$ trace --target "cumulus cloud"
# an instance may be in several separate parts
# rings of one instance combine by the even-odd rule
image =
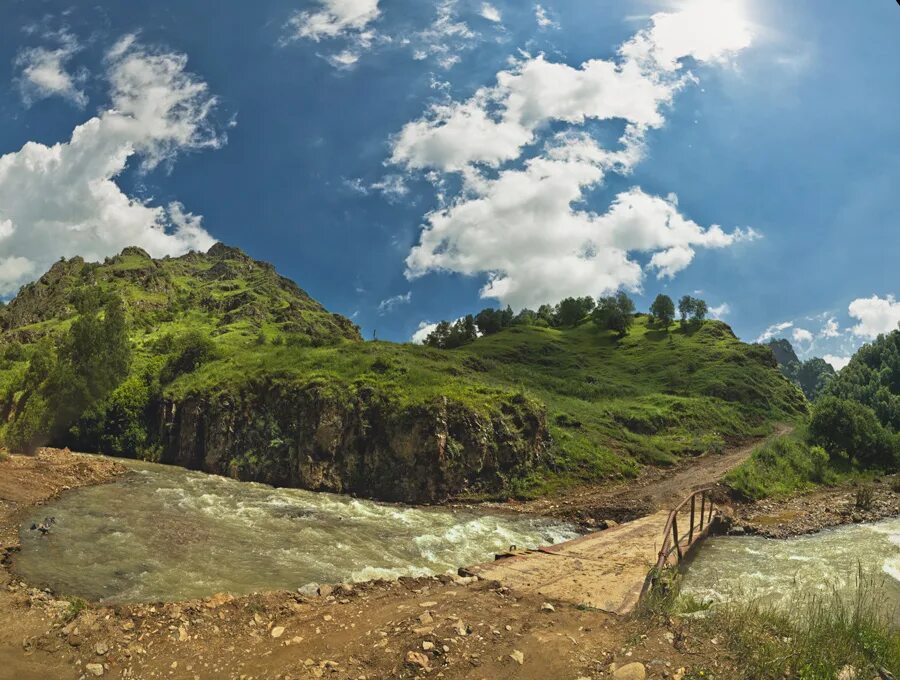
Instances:
[[[600,216],[578,208],[587,190],[602,180],[604,167],[615,163],[615,154],[603,151],[588,137],[567,138],[545,155],[529,160],[523,169],[503,170],[496,179],[472,181],[464,195],[446,208],[427,214],[424,232],[406,260],[408,277],[414,278],[431,271],[451,271],[472,275],[486,271],[490,278],[481,293],[517,307],[536,304],[572,295],[605,293],[620,287],[638,289],[644,274],[640,264],[629,256],[635,252],[655,253],[650,265],[671,276],[690,262],[678,254],[693,247],[724,248],[751,235],[738,229],[728,234],[715,224],[707,229],[682,216],[672,201],[649,195],[637,188],[618,194],[607,212]]]
[[[841,334],[839,325],[837,321],[834,317],[829,317],[825,322],[820,332],[820,336],[824,338],[832,338],[839,337]]]
[[[427,321],[420,322],[417,330],[413,334],[410,339],[410,342],[417,344],[423,344],[428,336],[437,328],[438,324]]]
[[[709,308],[709,314],[711,318],[721,320],[728,316],[732,312],[729,303],[723,303],[717,306]]]
[[[289,19],[289,24],[297,38],[307,38],[316,41],[350,34],[361,35],[369,24],[380,16],[379,0],[319,0],[319,9],[315,11],[298,11]]]
[[[663,70],[670,71],[679,69],[681,60],[688,57],[701,62],[716,63],[726,63],[737,53],[751,45],[754,35],[754,27],[749,18],[745,0],[690,0],[681,4],[677,11],[657,13],[651,17],[652,24],[650,28],[640,32],[630,41],[624,45],[621,51],[624,56],[644,64],[652,64]]]
[[[771,325],[758,336],[756,340],[757,343],[764,343],[780,335],[785,331],[792,328],[794,326],[793,322],[787,321]]]
[[[849,364],[851,357],[849,356],[838,356],[829,354],[825,354],[822,358],[837,371],[841,370]]]
[[[876,337],[880,334],[888,333],[897,329],[900,322],[900,302],[896,302],[894,295],[887,295],[884,299],[876,295],[869,298],[862,298],[852,301],[849,306],[849,314],[859,322],[851,330],[854,335],[871,339]]]
[[[66,30],[44,36],[57,44],[57,48],[35,47],[21,50],[16,57],[15,65],[19,72],[18,83],[23,100],[28,106],[41,99],[57,95],[69,100],[82,108],[87,102],[87,97],[81,87],[88,74],[83,69],[71,73],[68,68],[70,60],[82,49],[75,36]]]
[[[479,35],[458,17],[458,0],[440,0],[436,9],[436,17],[430,26],[409,38],[404,39],[414,45],[413,58],[420,61],[431,57],[435,58],[439,66],[445,69],[450,69],[460,61],[460,52],[473,47]]]
[[[405,294],[399,294],[383,300],[379,303],[378,308],[380,314],[384,314],[389,313],[399,306],[407,304],[411,301],[412,292],[410,291]]]
[[[484,2],[481,6],[479,14],[484,18],[490,21],[498,23],[502,21],[502,16],[500,11],[494,6],[488,2]]]
[[[793,329],[792,334],[793,343],[804,344],[812,343],[814,336],[809,330],[797,327]]]
[[[110,104],[108,108],[74,129],[69,140],[49,146],[34,141],[0,158],[0,271],[0,294],[9,294],[30,277],[43,270],[61,256],[81,255],[88,259],[102,259],[130,245],[141,246],[154,256],[177,255],[193,249],[205,250],[215,242],[202,226],[200,217],[190,214],[178,203],[158,207],[124,193],[115,180],[131,162],[146,171],[173,160],[182,152],[220,147],[224,140],[210,119],[217,102],[205,83],[186,71],[187,58],[181,54],[151,50],[138,44],[134,36],[126,36],[107,52]]]
[[[680,213],[676,197],[658,198],[635,188],[617,195],[606,213],[598,215],[585,209],[583,203],[609,172],[628,174],[643,157],[647,132],[665,125],[665,109],[672,104],[676,93],[696,79],[682,68],[681,57],[717,64],[747,46],[748,30],[734,31],[736,11],[713,13],[714,20],[725,22],[723,34],[692,28],[681,12],[696,12],[690,2],[685,9],[653,15],[650,25],[622,46],[616,60],[591,59],[576,67],[548,60],[544,55],[523,55],[467,100],[435,104],[420,118],[407,123],[393,138],[390,162],[412,172],[425,172],[441,187],[444,175],[458,175],[463,190],[426,217],[421,239],[407,257],[407,276],[413,278],[435,270],[489,276],[481,294],[512,305],[537,304],[568,295],[605,292],[621,287],[638,289],[645,270],[631,254],[644,253],[650,258],[646,268],[662,278],[675,276],[693,261],[697,248],[722,248],[759,236],[751,229],[724,230],[716,224],[704,229]],[[605,149],[581,129],[589,121],[620,121],[625,124],[616,150]],[[541,134],[560,122],[568,127],[533,152]],[[729,7],[740,7],[738,0],[717,0]],[[525,149],[535,155],[522,159]]]
[[[324,40],[342,39],[345,45],[336,52],[323,56],[331,65],[339,69],[349,69],[356,65],[364,51],[369,49],[379,37],[369,26],[380,17],[379,0],[318,0],[318,9],[313,11],[305,10],[295,12],[288,21],[287,27],[288,35],[282,41],[282,45],[295,40],[307,39],[318,43]]]

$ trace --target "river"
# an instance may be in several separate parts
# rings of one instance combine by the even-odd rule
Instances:
[[[698,600],[715,603],[751,599],[777,607],[797,603],[797,594],[829,596],[833,592],[850,594],[854,592],[860,572],[864,574],[868,583],[879,587],[886,611],[894,611],[893,618],[899,622],[900,604],[900,517],[875,523],[852,525],[824,531],[819,533],[785,540],[775,540],[756,537],[714,537],[701,544],[695,556],[688,562],[682,585],[682,592]]]
[[[576,528],[555,521],[439,508],[416,508],[376,503],[338,495],[269,487],[166,466],[129,462],[129,472],[113,483],[74,490],[35,510],[21,531],[22,548],[13,567],[27,582],[52,588],[57,592],[103,602],[130,602],[190,599],[227,591],[234,594],[295,588],[311,582],[329,583],[439,574],[492,559],[495,552],[514,546],[529,548],[556,543],[577,536]],[[29,527],[50,516],[56,520],[45,537]]]

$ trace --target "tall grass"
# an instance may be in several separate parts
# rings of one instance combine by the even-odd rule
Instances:
[[[729,605],[716,610],[713,620],[717,629],[725,632],[731,648],[742,661],[744,677],[762,680],[790,677],[806,680],[834,680],[847,665],[856,670],[856,677],[865,678],[879,677],[880,672],[900,673],[900,631],[897,626],[897,609],[886,603],[884,581],[865,574],[859,569],[852,593],[833,592],[828,595],[801,595],[789,610],[769,608],[756,602]]]
[[[740,677],[749,680],[781,680],[788,677],[806,680],[835,680],[846,667],[853,668],[858,679],[887,678],[900,675],[900,609],[888,603],[884,578],[866,574],[860,567],[850,592],[834,590],[827,594],[798,594],[789,607],[777,608],[752,600],[711,607],[678,593],[677,580],[665,579],[659,592],[650,593],[640,613],[660,621],[674,615],[689,615],[701,611],[705,613],[689,625],[700,627],[698,632],[724,640],[733,658],[739,660]]]

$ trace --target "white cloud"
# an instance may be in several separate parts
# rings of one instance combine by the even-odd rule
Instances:
[[[322,40],[351,34],[362,35],[369,24],[377,19],[380,13],[378,0],[319,0],[320,9],[316,11],[298,11],[289,19],[289,25],[297,38],[307,38],[318,42]]]
[[[152,51],[137,44],[132,35],[120,40],[107,54],[110,107],[74,129],[69,140],[49,146],[35,142],[26,143],[20,150],[0,156],[0,223],[5,225],[0,236],[0,294],[6,294],[62,256],[81,255],[88,259],[101,259],[134,244],[157,256],[180,254],[192,249],[205,250],[215,241],[202,227],[200,218],[185,211],[179,203],[162,208],[125,194],[114,180],[131,162],[138,162],[144,171],[174,160],[180,152],[219,147],[224,141],[210,122],[217,99],[209,93],[207,85],[185,71],[185,55]]]
[[[545,8],[541,5],[537,4],[534,9],[536,21],[540,29],[559,29],[560,27],[559,23],[552,19]]]
[[[644,130],[661,126],[664,120],[659,107],[671,102],[674,92],[681,87],[682,79],[664,82],[645,74],[633,61],[620,66],[605,60],[590,60],[578,68],[546,61],[543,55],[518,61],[512,69],[497,73],[497,84],[491,88],[482,88],[468,101],[434,105],[427,116],[407,124],[394,139],[391,162],[412,169],[435,168],[445,172],[460,171],[470,164],[482,164],[493,167],[517,158],[523,147],[533,142],[537,129],[552,121],[562,121],[575,125],[591,120],[623,119],[630,124],[623,141],[635,148],[639,147]]]
[[[392,312],[397,307],[401,305],[408,304],[411,300],[411,290],[405,294],[399,294],[381,301],[378,306],[379,313],[384,314]]]
[[[848,365],[852,357],[848,356],[838,356],[829,354],[825,354],[822,358],[838,372]]]
[[[463,191],[427,216],[420,240],[407,257],[407,276],[413,278],[435,270],[477,275],[485,272],[489,279],[481,294],[513,305],[538,304],[569,295],[606,292],[619,287],[637,289],[645,271],[629,254],[644,253],[659,277],[672,277],[690,264],[698,247],[721,248],[759,236],[751,229],[726,232],[716,224],[705,229],[680,214],[676,198],[653,197],[636,188],[615,197],[606,215],[589,213],[581,204],[609,171],[626,175],[643,156],[647,131],[664,126],[664,108],[672,104],[675,93],[694,80],[671,55],[680,50],[683,57],[716,63],[746,46],[746,32],[733,30],[732,14],[715,11],[712,17],[726,22],[724,35],[691,29],[678,12],[653,15],[652,24],[621,47],[618,60],[590,60],[577,67],[526,54],[498,74],[494,85],[480,89],[468,100],[435,105],[424,116],[405,125],[392,140],[391,162],[412,171],[428,171],[439,188],[444,184],[440,173],[459,173]],[[626,124],[617,150],[607,150],[577,128],[592,120],[620,120]],[[510,167],[552,122],[568,123],[568,128],[523,163]],[[689,33],[682,41],[673,37],[681,29]],[[731,7],[735,0],[717,0]]]
[[[772,325],[765,329],[756,340],[757,343],[764,343],[776,337],[794,326],[793,322],[787,321]]]
[[[731,309],[729,303],[723,303],[719,305],[714,307],[709,308],[709,314],[711,318],[721,320],[723,319],[731,313]]]
[[[415,278],[435,269],[472,275],[486,271],[490,278],[481,295],[495,298],[517,307],[557,300],[570,295],[600,294],[623,286],[634,290],[640,286],[644,274],[640,264],[629,257],[632,252],[656,253],[660,256],[651,265],[671,275],[687,264],[670,254],[690,247],[723,248],[749,236],[741,229],[728,234],[715,225],[706,229],[681,215],[674,204],[636,188],[619,194],[605,214],[597,215],[574,207],[583,201],[585,191],[602,180],[604,164],[611,165],[616,155],[602,150],[591,140],[581,137],[565,138],[545,156],[530,159],[522,170],[503,170],[496,179],[470,181],[463,196],[446,207],[426,215],[426,227],[406,260],[408,277]]]
[[[498,23],[502,21],[502,16],[500,11],[494,6],[488,2],[484,2],[481,6],[479,14],[481,16],[489,21]]]
[[[841,334],[839,325],[837,321],[834,317],[829,317],[826,321],[820,332],[820,337],[831,338],[839,337]]]
[[[479,36],[463,21],[459,20],[457,13],[458,0],[440,0],[437,5],[435,19],[429,27],[407,39],[414,47],[413,58],[420,61],[433,57],[441,68],[449,69],[461,61],[460,52],[474,46]]]
[[[805,344],[812,343],[814,336],[809,330],[797,327],[793,329],[792,334],[793,342],[797,344]]]
[[[286,44],[294,40],[308,39],[318,43],[324,40],[344,40],[344,47],[333,53],[322,55],[333,67],[343,70],[352,68],[358,63],[363,52],[371,48],[376,40],[389,40],[389,38],[379,35],[369,26],[380,17],[379,0],[317,0],[318,9],[314,11],[306,10],[295,12],[288,21],[287,28],[289,34],[280,43]]]
[[[679,60],[689,57],[701,62],[716,63],[725,63],[737,53],[750,46],[753,40],[755,29],[749,17],[746,0],[689,0],[680,4],[677,11],[656,13],[651,17],[652,27],[640,32],[622,48],[622,55],[644,64],[653,63],[662,70],[675,70],[679,68]]]
[[[87,75],[83,69],[71,74],[67,69],[68,63],[81,48],[75,36],[64,30],[44,37],[59,43],[57,48],[37,47],[20,50],[14,64],[20,71],[18,82],[23,100],[27,106],[41,99],[56,95],[63,97],[82,107],[87,103],[87,98],[81,87]]]
[[[900,322],[900,302],[896,301],[893,295],[887,295],[884,299],[876,295],[869,298],[862,298],[852,301],[849,306],[849,315],[858,320],[858,324],[851,329],[853,334],[865,338],[874,338],[881,334],[885,334],[898,329]]]
[[[437,328],[438,324],[427,321],[421,321],[417,329],[410,338],[410,342],[417,344],[424,344],[427,337],[429,335]]]

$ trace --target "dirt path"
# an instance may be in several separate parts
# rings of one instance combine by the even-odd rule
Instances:
[[[689,460],[673,468],[647,468],[639,479],[611,484],[604,484],[573,489],[558,496],[548,497],[525,502],[509,502],[495,507],[521,512],[554,516],[578,522],[588,526],[604,520],[629,521],[662,510],[670,510],[694,490],[718,483],[728,472],[747,460],[753,451],[767,441],[790,433],[793,427],[779,423],[768,437],[728,449],[723,454],[709,454]]]

